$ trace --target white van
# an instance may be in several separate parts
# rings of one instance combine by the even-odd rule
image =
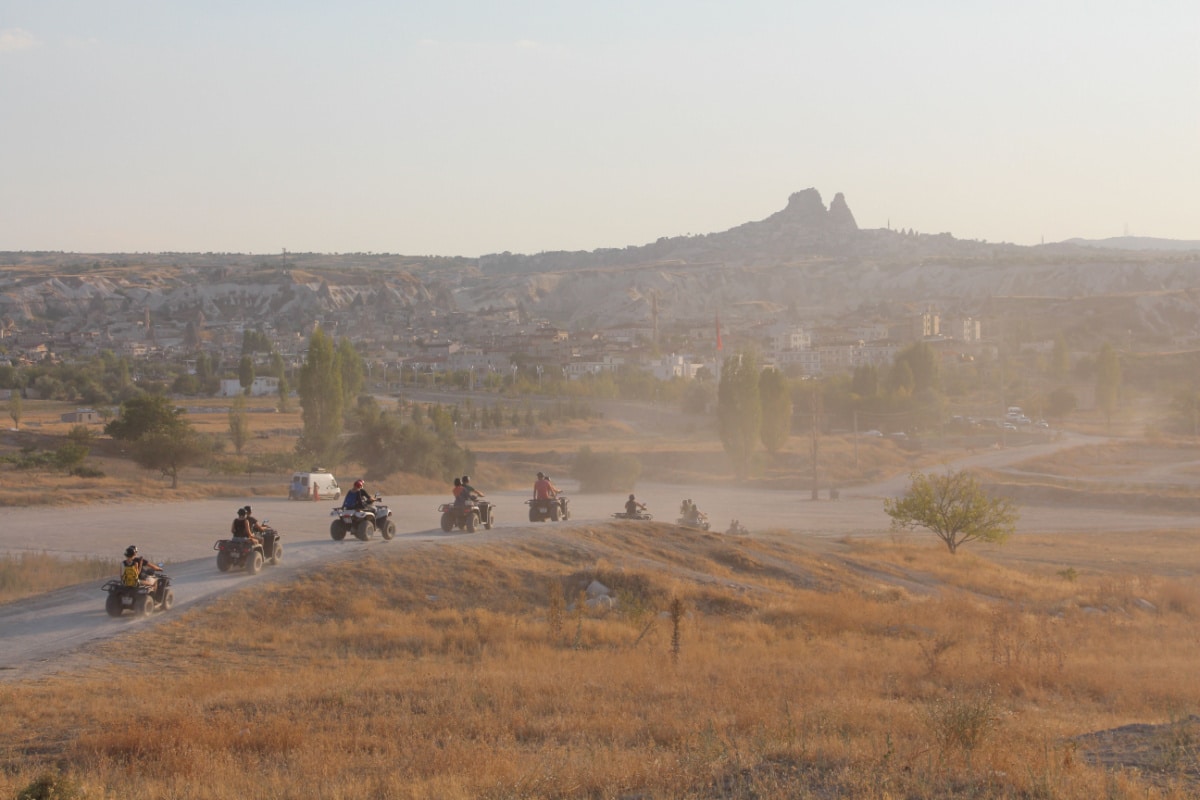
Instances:
[[[292,475],[288,495],[290,500],[314,500],[314,486],[319,499],[337,499],[342,494],[335,477],[325,469],[315,468],[308,472],[297,472]]]

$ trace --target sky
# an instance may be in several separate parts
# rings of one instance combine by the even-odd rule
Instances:
[[[793,192],[815,187],[827,204],[842,192],[861,229],[886,227],[1021,244],[1128,235],[1200,240],[1200,3],[1195,0],[878,1],[534,0],[338,0],[0,0],[0,250],[94,252],[382,253],[461,256],[638,246],[662,237],[719,232],[782,210]]]

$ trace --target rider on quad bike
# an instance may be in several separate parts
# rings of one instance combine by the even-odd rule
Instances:
[[[255,527],[258,527],[260,531],[262,527],[257,525],[257,521],[249,515],[249,507],[242,507],[237,510],[237,515],[231,525],[231,535],[235,538],[249,538],[261,543],[260,537],[256,535]]]
[[[139,585],[152,586],[158,581],[155,573],[161,573],[163,568],[140,555],[136,545],[130,545],[124,552],[125,558],[122,563],[121,572],[122,583],[127,586]]]

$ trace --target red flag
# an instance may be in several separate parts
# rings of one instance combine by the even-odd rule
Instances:
[[[719,317],[719,312],[716,313],[716,350],[719,352],[723,350],[723,345],[722,341]]]

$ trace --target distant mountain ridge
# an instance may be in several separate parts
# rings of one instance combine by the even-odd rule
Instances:
[[[815,187],[791,194],[783,210],[714,234],[661,238],[649,244],[583,252],[499,253],[475,259],[366,254],[285,253],[273,256],[222,254],[91,255],[58,253],[0,253],[0,318],[51,321],[56,329],[97,325],[148,310],[154,315],[187,320],[200,313],[210,323],[279,319],[292,325],[328,314],[407,309],[471,312],[519,310],[572,329],[649,324],[655,313],[660,324],[707,322],[719,308],[723,319],[775,310],[798,322],[817,323],[851,315],[866,316],[881,305],[937,306],[942,312],[983,318],[1008,298],[1015,307],[1046,307],[1046,326],[1065,324],[1068,305],[1079,298],[1120,297],[1101,314],[1093,304],[1089,326],[1120,325],[1164,337],[1175,331],[1200,332],[1200,250],[1103,247],[1066,242],[1033,247],[957,239],[950,234],[861,228],[841,193],[826,207]]]
[[[1174,251],[1200,251],[1200,240],[1179,240],[1149,237],[1123,236],[1096,240],[1077,238],[1065,240],[1064,244],[1068,244],[1106,249],[1149,251],[1157,250]]]

